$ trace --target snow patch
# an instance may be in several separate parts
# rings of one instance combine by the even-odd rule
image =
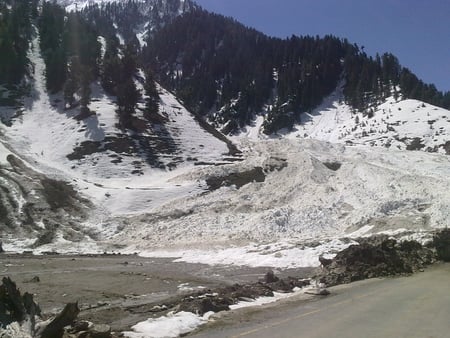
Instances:
[[[149,319],[143,322],[138,323],[132,327],[133,332],[123,332],[125,337],[134,338],[165,338],[178,337],[194,330],[201,325],[205,324],[214,312],[209,312],[201,316],[199,316],[189,312],[180,312],[178,313],[170,313],[166,316],[154,319]]]
[[[301,246],[297,243],[283,242],[279,242],[267,244],[256,243],[241,247],[219,248],[204,250],[193,249],[189,250],[142,252],[138,255],[145,257],[179,257],[174,262],[198,263],[212,265],[230,265],[256,267],[290,268],[313,267],[321,266],[318,257],[322,255],[328,258],[334,257],[336,253],[352,245],[357,243],[353,241],[343,241],[335,239],[313,247]]]

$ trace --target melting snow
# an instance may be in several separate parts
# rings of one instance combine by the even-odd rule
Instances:
[[[146,321],[138,323],[132,327],[133,332],[123,332],[125,337],[134,338],[165,338],[178,337],[194,330],[199,326],[206,323],[213,312],[209,312],[201,317],[189,312],[180,312],[178,313],[170,313],[166,316],[154,319],[149,319]]]

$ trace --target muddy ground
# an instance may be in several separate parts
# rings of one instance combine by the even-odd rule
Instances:
[[[61,310],[66,303],[78,301],[81,309],[80,317],[96,323],[109,324],[116,333],[128,329],[133,325],[150,317],[162,315],[151,311],[155,305],[161,305],[203,288],[212,288],[237,283],[255,282],[262,278],[269,268],[256,268],[229,266],[210,266],[201,264],[173,263],[173,259],[151,258],[144,258],[136,256],[110,255],[86,256],[71,256],[49,255],[40,256],[0,254],[0,277],[8,276],[16,282],[21,291],[33,293],[44,314],[50,315]],[[275,272],[282,277],[292,276],[302,278],[309,276],[313,269],[291,269]]]

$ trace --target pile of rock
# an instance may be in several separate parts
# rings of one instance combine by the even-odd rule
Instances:
[[[226,311],[230,309],[229,306],[237,303],[241,301],[252,301],[260,297],[273,297],[275,292],[280,292],[287,293],[292,292],[296,288],[302,288],[309,285],[311,281],[288,277],[284,279],[279,278],[270,270],[261,281],[255,283],[242,285],[236,284],[220,288],[216,290],[209,290],[183,298],[173,309],[176,312],[185,311],[202,315],[210,311],[215,312]]]
[[[340,252],[331,260],[320,258],[323,269],[322,273],[318,276],[322,282],[329,286],[370,278],[403,274],[410,274],[416,271],[422,270],[424,267],[433,263],[438,259],[435,248],[432,246],[426,247],[415,241],[404,241],[400,242],[387,236],[378,236],[359,240],[359,245],[353,245],[346,249]]]

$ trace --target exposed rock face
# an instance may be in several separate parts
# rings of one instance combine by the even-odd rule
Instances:
[[[7,158],[8,164],[0,165],[0,231],[4,234],[10,234],[18,238],[37,238],[34,247],[49,243],[53,240],[57,232],[61,232],[65,239],[76,241],[85,238],[79,224],[86,220],[92,204],[84,198],[69,184],[63,181],[55,180],[35,171],[11,153]]]
[[[370,278],[402,274],[409,274],[421,269],[428,265],[433,263],[436,259],[436,255],[433,249],[424,247],[419,243],[415,241],[410,241],[398,242],[385,236],[360,240],[360,245],[354,245],[338,253],[335,258],[330,261],[326,260],[323,265],[324,270],[320,280],[330,286]]]

